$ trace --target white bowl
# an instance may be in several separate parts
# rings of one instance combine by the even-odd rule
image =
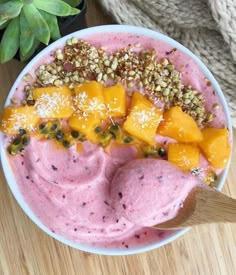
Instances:
[[[8,105],[15,89],[25,74],[33,68],[36,68],[44,55],[64,45],[67,39],[72,37],[83,38],[88,35],[95,34],[101,34],[101,39],[103,33],[125,33],[148,36],[158,41],[163,41],[187,54],[191,59],[195,61],[203,73],[211,83],[223,107],[223,109],[226,115],[227,125],[230,132],[230,138],[232,141],[232,127],[229,112],[225,98],[217,82],[211,73],[207,68],[191,51],[172,39],[162,34],[144,28],[124,25],[107,25],[105,26],[99,26],[86,29],[73,33],[62,38],[51,44],[36,56],[24,69],[17,78],[8,95],[5,105]],[[6,152],[3,146],[3,135],[1,132],[0,137],[1,160],[5,176],[8,184],[15,198],[23,210],[35,224],[36,224],[46,233],[56,239],[72,247],[88,252],[106,255],[123,255],[134,254],[147,251],[164,245],[174,240],[185,233],[190,228],[175,231],[167,237],[159,241],[150,244],[128,249],[120,249],[100,247],[95,247],[78,243],[76,243],[54,233],[45,226],[34,214],[24,200],[19,190],[10,166],[8,160]],[[230,160],[218,179],[217,185],[217,189],[221,189],[225,181],[230,164]]]

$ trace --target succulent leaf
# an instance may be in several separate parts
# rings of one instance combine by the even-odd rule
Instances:
[[[34,4],[28,4],[23,6],[23,11],[28,22],[35,37],[36,38],[41,42],[47,45],[49,43],[50,37],[50,31],[47,23],[35,6]]]
[[[12,0],[4,3],[0,3],[0,21],[5,20],[9,20],[14,18],[18,16],[20,13],[23,6],[23,3],[21,1],[17,0]]]
[[[3,20],[1,21],[0,22],[0,30],[4,28],[5,28],[6,24],[7,26],[8,20]]]
[[[30,51],[33,45],[34,41],[35,38],[33,33],[29,25],[24,13],[21,13],[20,16],[20,52],[21,52],[23,56],[27,55]]]
[[[6,28],[9,22],[10,21],[7,21],[1,25],[0,26],[0,30],[2,30]]]
[[[43,17],[47,23],[49,27],[50,31],[51,38],[54,40],[56,40],[60,38],[61,37],[60,32],[58,25],[57,18],[56,16],[48,13],[42,10],[40,10],[40,12]]]
[[[43,10],[51,14],[58,16],[66,16],[78,14],[80,11],[81,10],[72,7],[66,3],[60,0],[34,0],[34,4],[38,9]]]
[[[24,56],[20,50],[20,59],[21,61],[25,61],[29,59],[34,53],[35,51],[38,47],[40,43],[38,40],[34,40],[33,44],[29,52],[25,55]]]
[[[75,8],[82,0],[0,0],[0,30],[5,29],[0,46],[0,63],[4,63],[13,58],[19,48],[20,58],[23,61],[27,60],[35,51],[41,42],[47,45],[51,37],[54,41],[55,40],[61,37],[57,20],[57,16],[69,16],[78,14],[80,10]]]
[[[29,4],[33,3],[34,0],[23,0],[23,1],[24,3],[25,4]],[[21,1],[22,1],[22,0],[19,0]]]
[[[13,58],[17,51],[19,47],[20,31],[20,25],[19,21],[20,21],[19,17],[15,17],[17,18],[12,19],[5,30],[1,41],[0,48],[0,63],[4,63],[8,61]]]

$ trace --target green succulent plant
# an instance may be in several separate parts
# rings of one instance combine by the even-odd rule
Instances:
[[[81,11],[75,7],[80,3],[80,0],[0,0],[0,30],[4,30],[0,45],[0,63],[5,63],[14,57],[18,50],[21,61],[25,61],[30,58],[40,44],[40,42],[48,46],[50,39],[55,40],[60,38],[60,32],[58,24],[57,17],[64,17],[78,14]]]

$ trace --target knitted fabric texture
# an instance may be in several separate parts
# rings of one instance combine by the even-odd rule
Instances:
[[[199,57],[211,71],[218,81],[225,96],[230,110],[233,126],[236,127],[236,47],[236,0],[230,0],[160,0],[97,0],[104,8],[119,23],[140,26],[155,30],[168,35],[181,43],[188,48]]]

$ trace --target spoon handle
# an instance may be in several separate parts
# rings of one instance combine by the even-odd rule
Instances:
[[[190,193],[184,202],[184,206],[179,211],[178,215],[174,218],[168,221],[161,224],[156,225],[155,228],[179,228],[196,225],[203,224],[217,223],[224,222],[236,222],[236,200],[227,196],[216,190],[207,186],[194,188]]]
[[[227,196],[220,192],[214,189],[207,187],[202,188],[196,188],[195,193],[195,208],[192,214],[190,219],[192,224],[212,223],[221,222],[236,222],[236,200],[232,198]]]

